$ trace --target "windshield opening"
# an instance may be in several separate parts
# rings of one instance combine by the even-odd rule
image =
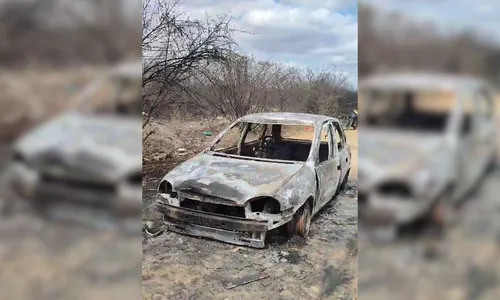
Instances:
[[[238,122],[225,133],[215,144],[210,150],[218,153],[222,153],[251,158],[258,158],[287,161],[296,161],[303,162],[307,161],[315,134],[313,125],[292,125]]]
[[[140,117],[142,112],[142,93],[140,80],[130,77],[111,76],[99,81],[95,82],[80,95],[77,106],[78,109],[92,114],[108,114],[135,117]]]
[[[401,91],[397,90],[385,91],[372,90],[363,92],[364,102],[361,98],[363,109],[360,109],[360,124],[364,124],[365,126],[390,128],[408,130],[414,130],[436,132],[441,132],[445,130],[455,105],[456,105],[456,99],[454,94],[443,92]]]

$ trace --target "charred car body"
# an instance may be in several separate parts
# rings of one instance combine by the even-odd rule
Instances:
[[[109,71],[101,78],[93,82],[70,102],[72,106],[69,110],[24,135],[14,144],[12,159],[5,174],[10,197],[25,200],[40,212],[50,217],[86,223],[100,213],[116,218],[136,219],[141,215],[142,169],[141,163],[142,149],[140,144],[141,136],[141,121],[140,117],[142,106],[140,78],[142,78],[142,62],[121,65]]]
[[[285,225],[289,234],[307,236],[312,216],[334,197],[340,189],[346,185],[351,163],[351,154],[342,128],[337,119],[329,117],[305,114],[283,113],[262,113],[245,116],[234,122],[217,137],[208,148],[198,155],[174,168],[162,179],[158,189],[157,200],[157,209],[164,214],[169,230],[184,234],[205,237],[224,241],[230,243],[260,248],[265,247],[265,238],[268,231]]]
[[[447,224],[453,214],[453,207],[474,187],[490,165],[494,162],[496,155],[496,128],[493,114],[494,106],[492,90],[487,84],[475,78],[442,74],[405,74],[375,75],[360,83],[360,106],[362,130],[359,134],[361,154],[358,167],[359,185],[358,197],[361,222],[375,227],[384,226],[401,229],[406,225],[414,225],[416,221],[426,220],[440,227]]]

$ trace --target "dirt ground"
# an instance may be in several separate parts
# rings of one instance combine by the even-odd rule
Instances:
[[[359,298],[365,300],[433,299],[448,300],[495,300],[500,298],[500,200],[499,196],[500,167],[497,161],[497,167],[491,171],[465,200],[458,211],[457,222],[442,239],[429,238],[425,231],[391,243],[376,241],[360,224],[358,241],[359,245],[358,267],[359,271]],[[497,116],[500,115],[500,106],[497,106]],[[500,135],[496,138],[500,143]]]
[[[500,200],[498,196],[500,176],[500,169],[497,168],[483,183],[461,208],[458,224],[441,240],[431,240],[423,234],[406,238],[394,243],[386,244],[374,241],[360,226],[359,233],[359,298],[368,300],[425,299],[460,300],[491,300],[500,299]]]
[[[278,235],[272,237],[266,249],[255,249],[231,245],[205,239],[190,237],[168,232],[154,238],[143,236],[143,299],[350,299],[357,299],[357,191],[356,172],[352,172],[348,189],[329,205],[313,220],[310,239],[306,241],[299,238],[287,240]],[[152,205],[158,180],[169,170],[181,161],[198,152],[191,145],[206,145],[213,137],[203,137],[202,132],[211,129],[213,125],[189,123],[184,125],[184,130],[191,130],[189,154],[180,158],[175,155],[175,148],[183,145],[156,147],[157,153],[146,154],[143,194],[144,205],[143,218],[160,224],[159,217],[154,211]],[[232,288],[228,287],[228,283],[251,278],[261,278],[265,278],[245,285]],[[354,161],[357,157],[357,132],[349,131],[349,141],[352,145]],[[180,136],[172,130],[167,134]],[[159,141],[150,143],[152,149]],[[214,126],[220,130],[224,126]],[[155,129],[161,131],[160,125]]]
[[[0,246],[0,300],[14,300],[37,299],[43,300],[70,299],[80,300],[103,299],[140,299],[141,295],[140,277],[141,259],[141,245],[139,241],[139,236],[124,236],[116,232],[99,230],[64,224],[47,222],[36,216],[24,213],[13,216],[0,216],[0,238],[2,242]]]

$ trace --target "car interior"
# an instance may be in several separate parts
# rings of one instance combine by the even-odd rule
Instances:
[[[450,114],[450,110],[438,109],[429,109],[420,107],[416,104],[419,100],[417,95],[412,92],[407,92],[403,94],[394,94],[392,98],[382,99],[375,94],[372,99],[375,101],[384,101],[388,99],[386,109],[381,113],[373,114],[369,113],[366,119],[368,125],[388,127],[396,127],[400,129],[413,129],[437,132],[444,131],[448,122]],[[402,96],[404,99],[394,99]]]
[[[220,152],[248,157],[262,158],[278,160],[293,161],[299,161],[304,162],[308,159],[312,143],[312,138],[308,139],[294,138],[283,138],[282,133],[282,125],[278,124],[255,124],[251,123],[242,133],[244,136],[239,150],[237,145],[218,150]],[[327,141],[322,141],[320,147],[319,152],[320,162],[328,159],[329,152]],[[255,137],[249,139],[250,134]]]

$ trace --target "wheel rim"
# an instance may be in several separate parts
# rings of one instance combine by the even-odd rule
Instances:
[[[310,211],[308,210],[306,214],[307,218],[306,216],[306,226],[305,230],[304,235],[305,236],[307,237],[310,231],[311,221],[310,215]]]
[[[310,212],[308,208],[309,207],[304,207],[304,211],[297,225],[298,227],[297,226],[298,231],[302,236],[307,237],[308,234],[310,229]]]

